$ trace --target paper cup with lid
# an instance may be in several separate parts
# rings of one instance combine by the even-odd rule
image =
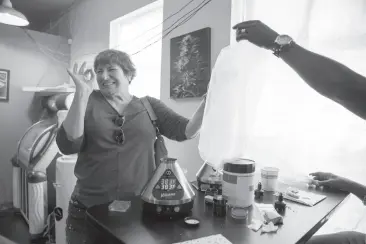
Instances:
[[[277,180],[278,182],[279,169],[275,167],[263,167],[261,170],[261,179],[262,189],[265,191],[276,191],[277,189]]]

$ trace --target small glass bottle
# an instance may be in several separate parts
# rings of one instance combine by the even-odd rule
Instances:
[[[216,195],[213,200],[213,215],[218,217],[222,217],[226,216],[226,200],[221,196],[223,195]]]
[[[208,188],[205,192],[205,199],[204,197],[205,201],[205,204],[212,204],[213,193],[211,188]]]

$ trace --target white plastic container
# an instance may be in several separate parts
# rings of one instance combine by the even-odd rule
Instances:
[[[223,176],[223,182],[222,186],[223,190],[223,195],[226,200],[228,205],[234,207],[246,208],[252,205],[254,197],[254,183],[255,167],[255,163],[253,160],[240,158],[224,163]]]
[[[265,167],[261,169],[261,179],[262,189],[265,191],[276,191],[278,179],[279,169],[274,167]]]
[[[13,207],[16,209],[20,209],[21,205],[21,188],[20,184],[21,180],[21,170],[19,166],[13,166],[13,179],[12,183],[13,189]]]
[[[56,188],[56,207],[60,209],[62,214],[61,219],[56,219],[55,227],[56,233],[56,244],[66,244],[66,231],[65,233],[66,225],[66,220],[68,216],[68,206],[70,199],[71,195],[73,191],[77,180],[74,174],[74,169],[77,159],[77,154],[73,155],[67,155],[59,157],[56,162],[56,183],[54,184]]]

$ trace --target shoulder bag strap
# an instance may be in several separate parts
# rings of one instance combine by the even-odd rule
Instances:
[[[157,117],[150,103],[147,98],[148,97],[143,97],[141,100],[143,104],[147,111],[151,121],[156,130],[157,135],[160,135],[160,132],[157,123]]]

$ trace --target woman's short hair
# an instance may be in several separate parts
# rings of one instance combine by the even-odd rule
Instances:
[[[97,71],[96,70],[99,65],[114,64],[119,65],[122,69],[125,75],[130,78],[130,82],[136,75],[136,70],[134,65],[130,58],[130,57],[127,53],[117,50],[111,49],[107,49],[107,50],[100,52],[96,57],[94,61],[94,71]]]

